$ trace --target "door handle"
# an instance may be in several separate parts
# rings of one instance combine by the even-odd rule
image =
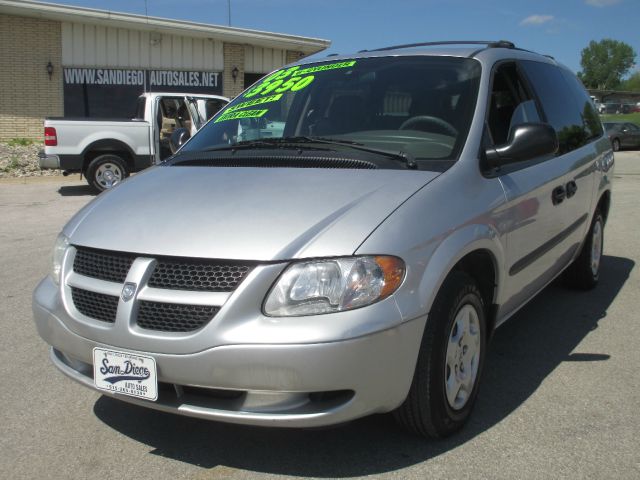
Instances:
[[[556,205],[562,202],[566,198],[567,194],[567,193],[564,186],[559,186],[555,188],[554,188],[552,192],[552,201],[553,205]]]
[[[566,188],[566,198],[569,198],[573,196],[577,191],[578,187],[575,181],[571,181],[567,183]]]

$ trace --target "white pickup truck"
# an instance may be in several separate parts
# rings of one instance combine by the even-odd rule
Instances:
[[[173,131],[184,128],[189,136],[194,133],[210,118],[229,102],[228,98],[216,95],[173,93],[145,93],[138,98],[134,119],[62,118],[47,118],[44,123],[45,149],[40,153],[39,164],[41,169],[61,169],[65,175],[78,172],[85,176],[89,184],[98,191],[109,189],[131,173],[158,163],[171,155],[169,141]]]

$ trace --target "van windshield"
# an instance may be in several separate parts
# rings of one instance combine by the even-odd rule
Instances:
[[[266,77],[241,94],[222,110],[185,145],[181,152],[198,151],[268,139],[295,139],[300,137],[349,142],[370,148],[404,153],[416,159],[457,159],[468,133],[476,102],[481,68],[479,62],[467,58],[420,56],[345,59],[320,62],[285,68]]]

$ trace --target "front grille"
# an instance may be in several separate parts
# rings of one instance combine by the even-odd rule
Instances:
[[[229,261],[164,257],[157,257],[157,264],[148,283],[150,287],[166,289],[215,292],[232,292],[256,265],[254,262]],[[130,253],[100,250],[83,247],[77,247],[73,268],[76,273],[86,276],[112,282],[124,283],[130,268],[137,255]]]
[[[217,261],[159,258],[158,263],[148,283],[150,287],[179,290],[221,292],[232,292],[252,269],[255,265],[248,262]]]
[[[135,258],[135,255],[124,253],[92,249],[80,247],[76,247],[77,251],[75,256],[73,268],[76,273],[87,276],[107,281],[123,283]]]
[[[189,332],[201,328],[209,322],[215,315],[218,311],[220,307],[210,306],[176,304],[146,301],[140,301],[137,317],[137,323],[139,327],[145,329],[168,332]]]
[[[76,309],[84,315],[91,318],[105,322],[114,323],[116,315],[119,297],[115,296],[107,295],[85,290],[77,288],[71,287],[72,299]]]

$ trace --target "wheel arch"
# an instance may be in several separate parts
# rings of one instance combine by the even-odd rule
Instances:
[[[129,172],[133,171],[135,166],[134,163],[135,154],[127,144],[117,139],[102,139],[94,142],[87,146],[82,153],[83,163],[82,170],[85,174],[89,165],[95,158],[101,155],[110,153],[119,156],[124,160]]]
[[[451,273],[455,271],[463,272],[469,275],[476,281],[481,292],[486,309],[487,324],[487,332],[491,333],[495,325],[497,308],[501,297],[502,282],[505,260],[505,253],[498,233],[489,225],[476,225],[467,225],[445,239],[432,254],[426,266],[420,286],[420,292],[427,297],[423,299],[423,306],[430,311],[436,296]]]
[[[479,249],[468,253],[455,264],[449,274],[455,271],[459,271],[465,273],[474,279],[481,293],[483,302],[485,306],[485,311],[487,322],[487,331],[490,335],[495,325],[497,282],[497,265],[496,260],[492,252],[486,249]]]
[[[611,201],[611,190],[607,190],[602,193],[600,197],[596,208],[602,213],[603,219],[606,225],[610,209]]]

